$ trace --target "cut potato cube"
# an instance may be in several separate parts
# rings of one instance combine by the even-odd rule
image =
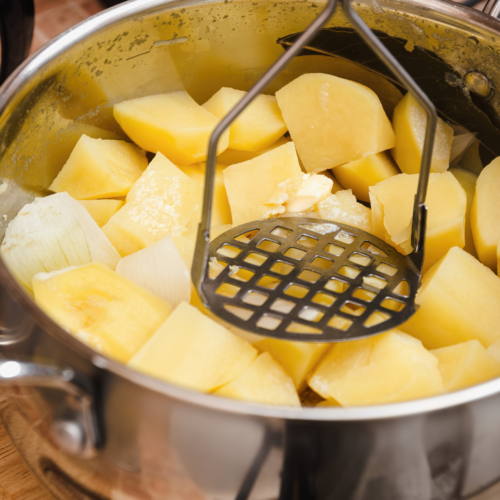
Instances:
[[[248,161],[279,147],[289,142],[292,142],[290,138],[282,137],[270,146],[262,150],[254,152],[246,151],[240,151],[228,148],[217,157],[217,162],[223,165],[227,165],[227,166]]]
[[[261,94],[257,96],[229,127],[229,148],[235,150],[256,152],[268,147],[278,140],[287,130],[275,97]],[[239,90],[223,87],[206,102],[203,107],[220,119],[224,118],[247,93]]]
[[[396,144],[391,153],[402,172],[408,174],[416,174],[420,171],[427,119],[425,112],[411,94],[407,93],[405,97],[399,102],[395,109],[392,122],[396,138]],[[443,173],[449,168],[451,148],[453,137],[453,129],[438,117],[437,126],[431,164],[431,172]]]
[[[433,350],[431,352],[439,359],[439,369],[443,378],[444,387],[446,391],[454,391],[483,382],[496,377],[500,376],[500,362],[495,359],[484,347],[478,340],[471,340],[466,342],[455,345]]]
[[[334,344],[321,361],[309,381],[309,387],[326,399],[333,399],[343,406],[353,406],[391,403],[432,396],[443,392],[443,382],[438,367],[438,359],[423,347],[420,341],[396,329],[387,333],[357,341],[345,342]]]
[[[138,145],[148,151],[155,153],[160,152],[172,161],[181,165],[187,165],[206,160],[207,156],[209,138],[220,120],[197,103],[184,91],[177,91],[164,94],[154,95],[125,101],[114,105],[113,110],[114,117],[128,136]],[[229,130],[226,130],[220,139],[217,152],[220,153],[228,148]]]
[[[358,83],[326,74],[317,73],[302,75],[284,87],[276,93],[277,101],[303,164],[307,172],[317,172],[332,168],[345,163],[360,159],[367,155],[382,152],[395,146],[395,135],[378,97],[372,90]]]
[[[311,174],[305,174],[298,188],[287,195],[288,200],[285,203],[285,211],[288,213],[301,213],[309,211],[313,206],[323,201],[331,194],[333,186],[333,180],[325,175]]]
[[[216,395],[251,402],[276,405],[289,406],[300,406],[300,401],[292,380],[282,367],[273,359],[269,353],[264,353],[257,357],[250,367],[240,376],[214,393]]]
[[[459,162],[459,166],[478,175],[480,174],[484,167],[479,152],[479,148],[481,144],[477,139],[467,150],[462,157]]]
[[[198,232],[199,223],[196,222],[191,224],[187,227],[185,232],[172,235],[172,238],[180,254],[182,259],[190,271],[194,255],[196,240]],[[210,239],[211,241],[224,232],[230,230],[233,226],[226,224],[224,225],[212,226],[210,230]]]
[[[89,213],[98,225],[100,227],[106,224],[111,217],[113,215],[121,208],[122,208],[125,203],[126,202],[122,200],[101,199],[97,200],[78,200],[84,207]]]
[[[172,310],[168,303],[99,263],[93,263],[78,267],[72,267],[50,273],[39,273],[33,280],[33,286],[35,301],[48,315],[76,337],[99,352],[119,361],[125,363],[134,355],[167,318]]]
[[[333,173],[333,169],[331,170],[327,170],[322,172],[322,175],[324,175],[331,179],[333,183],[331,191],[333,195],[340,191],[345,190],[345,189],[338,180]]]
[[[206,316],[189,304],[182,302],[142,348],[129,362],[130,367],[168,382],[203,392],[210,392],[232,381],[245,372],[257,355],[257,351],[250,344],[234,335],[230,331]]]
[[[284,206],[270,204],[270,201],[279,184],[295,177],[302,181],[302,172],[299,165],[294,143],[290,142],[249,161],[230,166],[224,170],[224,180],[231,210],[234,225],[239,225],[247,222],[266,218],[274,214],[274,209],[278,206],[284,211]]]
[[[316,205],[316,210],[319,214],[320,218],[349,225],[371,233],[372,229],[372,217],[371,210],[357,201],[351,190],[343,190],[329,196],[323,201]]]
[[[345,189],[351,189],[356,198],[366,202],[370,202],[369,193],[369,187],[374,185],[400,173],[400,172],[390,156],[386,151],[379,153],[368,155],[361,159],[342,165],[338,166],[333,169],[334,174]]]
[[[466,193],[467,203],[465,217],[465,244],[464,249],[472,255],[477,258],[477,254],[474,243],[471,225],[471,219],[470,215],[475,192],[478,175],[470,171],[460,167],[454,167],[449,169],[449,170],[456,178]]]
[[[161,239],[168,234],[173,235],[181,232],[194,212],[198,210],[199,194],[195,183],[169,160],[159,152],[128,194],[126,204],[108,220],[109,221],[101,228],[122,257],[135,252]]]
[[[487,349],[500,335],[499,327],[500,321],[500,279],[488,268],[462,249],[454,247],[422,277],[422,285],[415,300],[419,307],[414,315],[399,328],[421,340],[426,348],[433,349],[444,347],[471,340],[478,339]]]
[[[471,227],[474,240],[475,248],[481,262],[496,272],[497,264],[497,249],[500,236],[500,158],[497,158],[487,165],[479,175],[477,180],[475,194],[471,210]]]
[[[216,165],[215,180],[214,187],[211,225],[216,226],[230,224],[232,223],[231,211],[224,182],[224,177],[223,172],[227,167],[223,165]],[[199,202],[197,211],[193,213],[188,224],[196,223],[197,225],[201,220],[203,199],[206,174],[206,163],[200,163],[194,165],[181,167],[181,170],[193,180],[196,185],[198,192],[198,198]]]
[[[326,343],[321,344],[305,342],[287,341],[271,338],[267,338],[252,345],[260,350],[268,352],[286,371],[291,376],[296,388],[300,393],[306,386],[306,379],[311,371],[316,365],[329,347]]]
[[[465,191],[452,173],[446,172],[441,174],[430,173],[426,202],[428,208],[424,266],[424,272],[445,255],[448,250],[454,246],[464,247],[465,241],[465,217],[467,202]],[[370,187],[374,234],[392,245],[405,255],[411,253],[411,222],[413,213],[414,197],[417,191],[418,175],[399,174]]]
[[[75,199],[89,199],[119,197],[127,194],[136,180],[140,177],[146,168],[148,163],[145,153],[135,145],[122,141],[95,139],[82,135],[65,164],[49,188],[52,192],[67,192]]]

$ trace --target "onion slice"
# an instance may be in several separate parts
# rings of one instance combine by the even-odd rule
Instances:
[[[116,268],[116,272],[136,283],[169,303],[174,308],[182,301],[190,302],[191,293],[191,281],[189,271],[178,251],[171,236],[168,235],[153,244],[121,259]]]
[[[32,280],[34,275],[40,272],[52,272],[72,266],[77,266],[93,262],[101,262],[114,270],[120,256],[89,214],[79,203],[65,192],[35,199],[33,203],[25,205],[7,227],[0,252],[10,270],[23,285],[32,291]]]
[[[460,160],[463,156],[469,147],[474,143],[476,139],[476,135],[473,133],[465,133],[460,135],[456,135],[453,139],[451,147],[450,158],[450,166],[452,167],[456,165]]]

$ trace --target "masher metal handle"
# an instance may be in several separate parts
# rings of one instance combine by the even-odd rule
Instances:
[[[282,55],[229,113],[219,123],[210,137],[208,151],[201,224],[199,226],[192,269],[192,280],[203,302],[204,298],[201,285],[207,270],[210,239],[210,233],[217,150],[218,143],[223,133],[243,111],[326,24],[335,12],[339,1],[347,18],[366,43],[394,74],[425,110],[427,121],[419,181],[414,204],[411,239],[415,265],[421,270],[425,237],[426,208],[425,203],[437,122],[437,113],[434,105],[413,79],[361,19],[352,7],[351,0],[329,0],[325,8],[289,49]]]

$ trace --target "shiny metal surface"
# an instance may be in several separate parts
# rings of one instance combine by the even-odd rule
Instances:
[[[500,1],[498,0],[488,0],[483,10],[484,13],[489,15],[495,18],[499,18],[500,16]]]
[[[100,431],[92,387],[88,381],[75,373],[73,369],[37,363],[8,360],[0,360],[0,386],[18,386],[41,387],[56,389],[64,393],[65,399],[51,419],[51,430],[56,441],[62,450],[73,457],[84,459],[90,459],[96,456],[102,443],[102,432]]]
[[[360,500],[456,500],[465,498],[500,480],[498,416],[500,412],[500,380],[494,380],[468,389],[418,401],[365,408],[282,408],[243,403],[193,392],[149,378],[92,351],[55,324],[33,303],[0,262],[0,282],[3,289],[2,311],[13,311],[8,324],[26,323],[27,336],[2,348],[2,355],[12,360],[55,360],[96,383],[96,405],[102,417],[105,438],[101,453],[89,461],[66,455],[51,431],[52,416],[61,408],[61,391],[47,388],[11,387],[2,397],[8,397],[2,417],[27,462],[50,489],[56,476],[70,488],[53,492],[60,499],[82,498],[119,500],[232,499],[244,495],[253,500],[331,499]],[[120,133],[109,112],[113,101],[184,88],[200,103],[224,85],[248,90],[283,51],[275,42],[280,37],[301,31],[317,16],[319,7],[309,2],[170,3],[157,0],[127,2],[72,29],[34,56],[7,81],[0,91],[0,177],[9,179],[8,193],[17,191],[8,204],[0,196],[0,209],[7,219],[0,223],[1,232],[25,202],[44,192],[63,164],[76,134],[100,131]],[[468,71],[485,74],[495,87],[500,86],[499,22],[485,15],[443,0],[367,1],[356,2],[355,9],[369,26],[406,41],[409,55],[414,45],[433,52],[456,69],[458,84]],[[273,92],[304,72],[330,72],[377,88],[380,82],[352,64],[336,58],[306,55],[298,57],[265,92]],[[339,11],[328,24],[347,29],[348,21]],[[500,99],[494,91],[487,104],[498,114]],[[394,93],[381,96],[390,113]],[[66,428],[67,433],[78,437],[78,431]],[[21,432],[15,424],[25,422]],[[260,471],[256,465],[265,456]]]
[[[265,336],[293,341],[318,342],[331,342],[359,339],[398,327],[415,313],[415,298],[420,282],[420,269],[416,268],[409,256],[403,256],[383,240],[352,226],[307,217],[287,217],[247,223],[233,228],[214,239],[210,245],[209,261],[225,267],[216,276],[210,268],[209,275],[201,286],[211,311],[219,317],[238,328]]]
[[[272,311],[256,310],[242,309],[243,304],[236,305],[241,314],[228,313],[228,308],[235,307],[226,295],[219,293],[214,281],[210,279],[209,259],[215,258],[219,246],[233,244],[234,231],[228,231],[219,236],[216,241],[210,246],[210,229],[218,144],[223,133],[248,106],[306,46],[335,13],[338,0],[328,0],[326,7],[285,53],[275,62],[232,110],[220,122],[210,137],[207,162],[202,217],[198,231],[191,274],[193,282],[203,303],[212,312],[235,326],[255,333],[285,340],[316,342],[332,342],[357,339],[383,332],[402,324],[415,312],[415,294],[412,289],[405,301],[404,312],[389,315],[385,321],[373,321],[373,313],[387,316],[388,311],[377,311],[378,300],[355,305],[359,314],[353,312],[348,316],[342,316],[339,306],[330,307],[322,319],[313,319],[306,325],[307,318],[297,316],[298,308],[294,307],[288,311]],[[350,0],[340,0],[344,14],[363,40],[385,64],[425,110],[427,120],[417,192],[415,196],[411,232],[413,250],[411,258],[401,259],[394,251],[387,251],[386,265],[400,270],[413,278],[416,270],[418,280],[422,273],[425,243],[427,208],[425,204],[437,123],[437,112],[433,103],[404,68],[354,11]],[[239,283],[238,299],[246,297],[263,276],[264,266],[253,268],[252,282]],[[290,281],[294,273],[274,277],[281,280],[278,289],[286,291],[290,286],[298,286]],[[380,245],[371,234],[351,227],[345,227],[367,243],[371,240],[376,244]],[[359,276],[355,278],[363,285],[364,277],[369,278],[374,269],[369,267],[358,267]],[[326,271],[316,266],[321,275],[318,279],[318,284],[325,283],[332,275],[330,270]],[[336,258],[334,269],[339,270],[350,263],[345,257]],[[283,254],[272,252],[268,259],[267,271]],[[254,230],[263,229],[265,222],[254,223]],[[309,256],[311,264],[317,256]]]

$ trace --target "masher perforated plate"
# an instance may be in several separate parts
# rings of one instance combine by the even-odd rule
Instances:
[[[330,342],[362,338],[395,328],[415,313],[415,297],[421,276],[409,257],[402,255],[382,240],[364,231],[346,225],[318,219],[289,217],[250,222],[227,231],[212,241],[209,248],[209,266],[201,287],[207,305],[217,316],[239,328],[270,337],[313,342]]]

